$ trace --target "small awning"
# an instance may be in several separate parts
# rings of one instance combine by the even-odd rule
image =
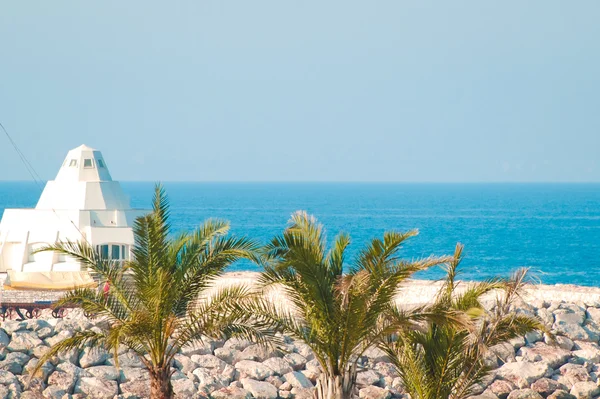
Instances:
[[[4,289],[21,290],[68,290],[76,288],[93,288],[97,287],[97,283],[93,279],[89,273],[84,271],[74,272],[29,272],[7,271],[7,278],[4,283]]]

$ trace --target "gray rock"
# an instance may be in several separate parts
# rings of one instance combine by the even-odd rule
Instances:
[[[48,377],[48,383],[50,386],[54,386],[60,389],[65,391],[67,393],[72,393],[78,377],[73,374],[68,373],[61,371],[55,371]]]
[[[0,348],[4,348],[9,344],[10,340],[10,338],[4,329],[0,329]]]
[[[40,378],[44,381],[47,381],[48,377],[54,370],[54,366],[50,362],[46,361],[40,368],[34,376]],[[32,358],[27,364],[24,368],[24,374],[28,375],[32,374],[39,361],[38,359]]]
[[[180,370],[185,374],[189,372],[191,372],[195,369],[199,367],[199,365],[195,362],[191,360],[191,358],[182,354],[177,354],[174,356],[174,360],[173,362],[175,367]]]
[[[570,390],[577,382],[583,382],[592,381],[588,371],[585,366],[569,363],[560,367],[558,376],[555,376],[557,381],[565,385]]]
[[[225,387],[211,393],[210,396],[213,399],[249,399],[253,396],[246,390],[242,388],[236,387]]]
[[[240,380],[244,389],[250,392],[254,398],[259,399],[276,399],[278,395],[278,390],[272,385],[266,382],[253,380],[253,379],[244,378]]]
[[[44,390],[42,394],[44,398],[49,399],[60,399],[64,397],[64,396],[68,394],[69,393],[59,387],[54,385],[50,385],[45,389]]]
[[[233,363],[235,359],[239,356],[240,351],[231,348],[227,348],[223,347],[222,348],[218,348],[214,350],[214,355],[220,359],[228,363]]]
[[[214,391],[224,387],[229,383],[221,379],[219,375],[213,375],[209,369],[199,368],[194,370],[192,374],[194,375],[198,383],[198,390],[205,394],[209,394]]]
[[[108,352],[104,349],[100,347],[88,347],[83,350],[79,359],[79,363],[82,368],[86,368],[100,365],[104,365],[107,360],[109,356]]]
[[[214,355],[192,355],[191,360],[199,366],[204,368],[213,369],[217,372],[221,372],[225,369],[228,364]]]
[[[293,370],[298,371],[303,369],[307,362],[307,358],[306,358],[298,353],[287,353],[283,358],[284,360],[288,362],[293,369]]]
[[[543,399],[543,397],[538,393],[531,389],[520,389],[512,392],[508,395],[508,399]]]
[[[135,353],[131,352],[127,352],[118,355],[118,364],[119,368],[123,367],[134,368],[143,368],[145,367],[141,360]],[[108,365],[112,365],[116,366],[116,363],[113,358],[109,358],[106,362]]]
[[[235,368],[240,372],[242,378],[249,378],[255,380],[261,381],[270,376],[274,375],[274,371],[270,368],[258,362],[249,360],[243,360],[235,364]]]
[[[192,398],[197,391],[197,389],[195,385],[194,382],[186,378],[181,379],[171,380],[174,394],[179,398]]]
[[[262,364],[271,369],[277,375],[282,376],[293,371],[291,365],[285,360],[281,358],[275,357],[271,357],[273,358],[266,359]]]
[[[297,341],[295,341],[293,345],[294,351],[299,354],[303,356],[307,361],[314,359],[314,354],[312,350],[308,345],[303,342]]]
[[[531,389],[537,392],[544,397],[546,397],[552,393],[557,390],[564,390],[568,388],[566,386],[554,380],[546,378],[541,379],[536,381],[531,385]]]
[[[563,390],[558,390],[548,396],[547,399],[577,399],[576,397],[567,392]]]
[[[14,352],[12,353],[8,353],[3,361],[0,362],[0,369],[8,371],[14,374],[21,374],[23,370],[23,366],[30,360],[30,356],[24,353],[20,352]]]
[[[542,362],[529,363],[527,362],[514,362],[512,363],[507,363],[502,366],[496,371],[498,377],[511,382],[520,388],[527,388],[534,382],[539,379],[552,373],[552,369],[550,369],[546,363]]]
[[[119,387],[122,394],[126,395],[135,396],[141,398],[145,398],[149,397],[149,393],[151,388],[149,380],[134,380],[122,383],[121,383]]]
[[[134,368],[124,367],[119,369],[120,373],[120,379],[119,377],[120,382],[127,382],[141,380],[149,380],[150,376],[148,370],[140,368]]]
[[[588,381],[584,382],[578,382],[574,384],[569,393],[579,399],[590,399],[594,397],[600,393],[600,390],[598,386],[595,382]]]
[[[248,340],[237,338],[231,338],[224,343],[223,348],[228,349],[240,351],[242,351],[248,347],[254,344],[253,342]]]
[[[490,352],[494,354],[504,363],[511,362],[515,361],[515,353],[514,346],[509,343],[501,343],[490,347]]]
[[[10,343],[6,346],[8,350],[14,352],[19,352],[30,353],[37,346],[42,345],[42,341],[38,338],[35,332],[24,330],[18,330],[20,331],[15,331],[12,335]]]
[[[289,383],[294,388],[313,388],[313,384],[305,375],[300,372],[292,372],[288,373],[283,376],[284,380]]]
[[[508,381],[500,380],[496,380],[488,387],[489,391],[490,391],[500,399],[505,399],[512,391],[516,389],[515,385]]]
[[[86,371],[94,377],[104,380],[110,380],[119,381],[121,376],[120,372],[116,367],[112,366],[93,366],[86,369]]]
[[[198,342],[184,346],[181,351],[181,353],[187,356],[198,355],[212,355],[214,348],[214,343],[210,340],[206,340],[199,343]]]
[[[356,385],[364,387],[374,385],[380,385],[381,377],[378,373],[373,370],[360,371],[362,372],[357,373],[356,380]]]
[[[574,346],[572,354],[575,358],[579,359],[583,362],[600,363],[600,347],[598,344],[590,342],[577,341]]]
[[[531,362],[542,361],[548,364],[551,368],[555,369],[561,366],[567,362],[570,356],[570,351],[554,346],[550,346],[540,342],[538,342],[531,347],[522,347],[519,351],[518,355],[522,356],[523,360]]]
[[[118,384],[114,381],[104,380],[94,377],[81,377],[76,383],[74,389],[74,393],[82,393],[87,395],[89,399],[111,399],[118,394]]]
[[[359,398],[364,399],[390,399],[391,395],[390,391],[386,389],[373,386],[369,386],[359,390]]]
[[[278,356],[278,351],[274,349],[267,346],[254,344],[245,348],[243,351],[238,354],[237,359],[240,360],[252,360],[262,362],[269,358]]]

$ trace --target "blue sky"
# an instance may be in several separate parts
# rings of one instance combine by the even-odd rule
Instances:
[[[301,1],[100,1],[29,1],[4,2],[0,16],[0,119],[43,178],[53,178],[67,151],[83,143],[102,150],[114,178],[124,180],[262,181],[485,181],[600,181],[600,2],[595,0],[571,2],[561,1]],[[5,137],[0,136],[0,180],[26,180],[29,176]]]

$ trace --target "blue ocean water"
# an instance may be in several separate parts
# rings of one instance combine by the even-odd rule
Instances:
[[[300,209],[307,210],[325,224],[330,238],[340,231],[348,232],[352,238],[351,255],[370,239],[392,229],[402,231],[418,228],[421,234],[408,242],[403,251],[406,258],[451,254],[457,241],[465,244],[465,258],[462,264],[464,279],[481,279],[496,275],[507,275],[517,267],[526,266],[531,268],[542,282],[600,286],[600,184],[398,184],[352,183],[164,183],[172,206],[172,225],[175,230],[192,229],[208,216],[231,220],[233,233],[254,237],[264,242],[283,230],[291,213]],[[18,182],[0,182],[0,213],[5,208],[35,206],[41,190],[32,183]],[[153,182],[122,182],[123,188],[131,198],[133,207],[148,208],[152,197]],[[417,277],[437,279],[443,275],[440,269],[433,269],[422,273]],[[236,264],[233,269],[256,270],[256,266],[248,263]]]

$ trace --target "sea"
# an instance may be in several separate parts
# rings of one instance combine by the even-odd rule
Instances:
[[[573,284],[600,287],[600,184],[426,184],[390,183],[220,183],[166,182],[164,186],[170,199],[172,232],[193,229],[207,218],[215,217],[230,220],[232,234],[249,236],[264,243],[283,231],[291,214],[298,210],[306,210],[324,224],[329,242],[341,231],[350,234],[352,240],[347,259],[348,263],[367,242],[389,230],[404,231],[418,229],[419,235],[408,240],[400,253],[408,260],[434,255],[452,254],[457,242],[465,245],[461,279],[481,280],[495,276],[507,276],[519,267],[529,267],[534,280],[549,284]],[[31,182],[0,182],[0,214],[6,208],[21,208],[34,207],[40,195],[40,188]],[[155,184],[151,182],[120,182],[134,208],[149,208]],[[442,268],[434,268],[420,273],[414,277],[435,280],[444,276]],[[231,265],[231,270],[260,270],[257,266],[246,261]]]

